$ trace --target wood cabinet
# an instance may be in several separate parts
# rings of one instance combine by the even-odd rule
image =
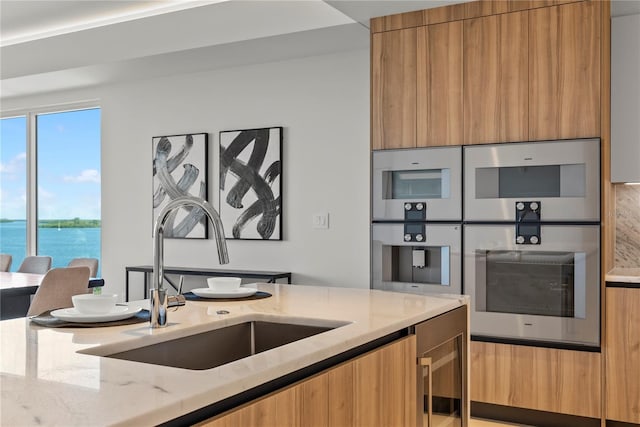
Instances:
[[[416,46],[417,40],[415,28],[373,34],[371,40],[371,130],[372,149],[412,148],[416,146]]]
[[[534,140],[567,139],[568,138],[600,137],[600,42],[601,32],[600,13],[601,1],[585,1],[557,6],[536,9],[529,11],[529,56],[530,70],[529,99],[530,103],[529,122],[529,139]]]
[[[601,119],[601,72],[602,2],[549,0],[545,1],[478,1],[427,11],[396,15],[388,19],[372,21],[372,150],[431,146],[600,137]],[[412,27],[379,32],[374,32],[403,25]],[[445,18],[453,21],[435,24]]]
[[[396,426],[415,425],[416,401],[416,336],[411,335],[326,371],[217,417],[199,424],[202,427],[233,427],[242,426],[263,427],[354,426]]]
[[[473,341],[471,345],[471,400],[494,404],[595,418],[601,418],[601,353],[479,342]]]
[[[528,12],[524,11],[471,19],[464,22],[464,143],[469,144],[524,141],[528,140]]]
[[[417,28],[417,147],[452,145],[459,145],[463,144],[462,131],[463,108],[462,87],[462,54],[463,26],[461,21],[424,26]]]
[[[371,77],[372,87],[371,103],[372,149],[385,149],[408,148],[462,144],[462,22],[452,22],[372,34],[371,45],[372,73]]]
[[[605,368],[605,398],[606,418],[612,420],[640,424],[640,288],[624,288],[606,287],[606,335]]]

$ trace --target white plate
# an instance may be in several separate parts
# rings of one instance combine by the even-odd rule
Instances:
[[[50,313],[55,318],[65,321],[80,323],[90,323],[116,321],[126,319],[134,316],[143,309],[140,307],[116,306],[111,312],[103,314],[89,314],[81,313],[74,308],[68,308],[55,310]]]
[[[217,291],[210,288],[200,288],[192,289],[191,292],[197,296],[204,298],[238,298],[247,297],[255,294],[259,290],[255,288],[251,288],[241,287],[231,291]]]

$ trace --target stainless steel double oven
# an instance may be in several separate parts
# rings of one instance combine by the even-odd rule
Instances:
[[[464,291],[471,296],[471,329],[474,336],[558,343],[582,346],[599,346],[600,298],[600,145],[598,139],[531,143],[519,143],[464,147]]]
[[[471,296],[471,334],[477,339],[529,341],[557,346],[599,347],[600,303],[600,141],[595,139],[493,144],[471,146],[374,152],[372,173],[372,288],[412,292],[464,293]]]
[[[461,147],[446,147],[409,150],[389,150],[373,152],[372,250],[372,288],[422,294],[427,293],[461,293],[461,248],[462,156]]]

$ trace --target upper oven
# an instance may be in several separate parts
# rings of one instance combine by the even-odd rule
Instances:
[[[538,215],[537,221],[566,221],[575,222],[600,221],[600,139],[584,139],[541,142],[468,146],[464,147],[464,221],[509,221],[518,220],[515,206],[519,203],[534,203]]]
[[[461,166],[462,158],[461,147],[441,147],[377,151],[373,152],[372,177],[372,221],[406,221],[461,220],[461,199],[462,174]]]

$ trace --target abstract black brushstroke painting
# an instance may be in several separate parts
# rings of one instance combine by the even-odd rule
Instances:
[[[220,131],[220,169],[219,173],[220,191],[220,213],[227,239],[282,240],[282,203],[281,194],[282,182],[281,178],[282,170],[282,127],[228,131]]]
[[[162,208],[171,200],[187,195],[207,200],[208,188],[208,172],[207,168],[208,154],[208,134],[203,133],[180,135],[152,137],[153,156],[153,225]],[[208,238],[208,228],[207,217],[201,209],[189,207],[180,209],[171,213],[167,219],[164,235],[167,238],[189,238],[204,239]]]

